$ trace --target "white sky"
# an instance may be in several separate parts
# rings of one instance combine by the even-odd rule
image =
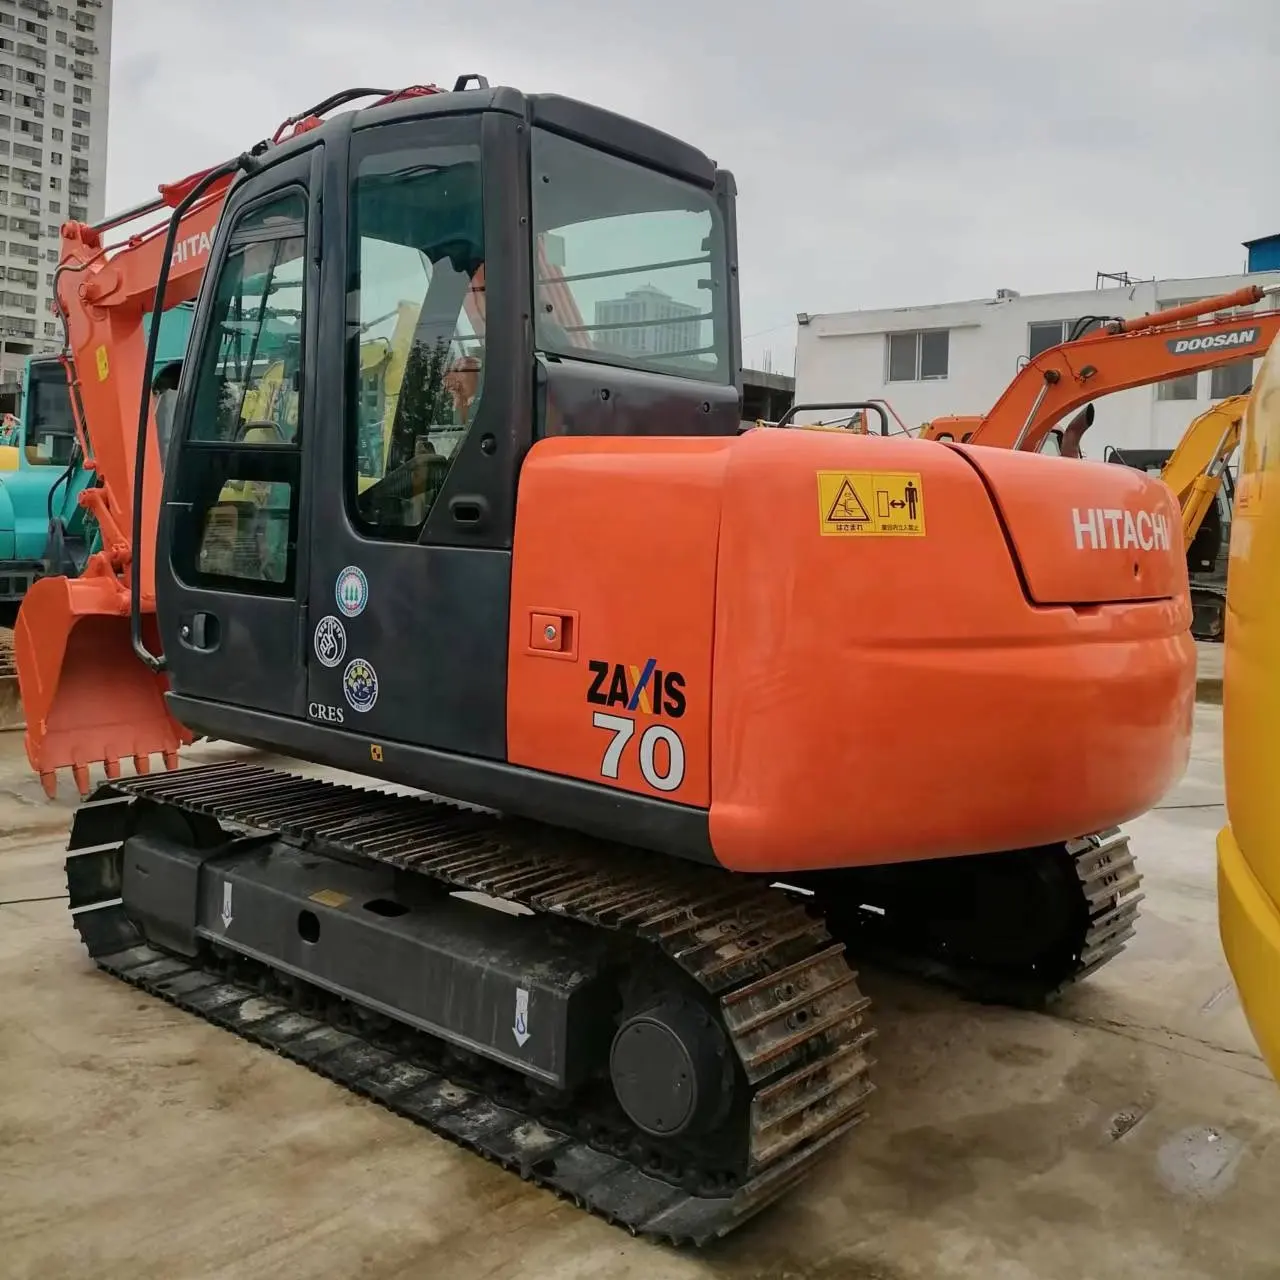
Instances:
[[[1097,270],[1126,270],[1141,276],[1195,276],[1240,270],[1247,238],[1280,231],[1280,118],[1273,101],[1280,78],[1280,0],[647,0],[642,4],[572,0],[476,0],[454,7],[402,0],[115,0],[107,210],[145,199],[157,185],[232,154],[273,131],[279,120],[350,84],[390,87],[481,71],[495,83],[580,97],[677,133],[735,172],[737,181],[746,362],[791,369],[795,312],[912,304],[992,295],[999,286],[1034,292],[1092,287]]]

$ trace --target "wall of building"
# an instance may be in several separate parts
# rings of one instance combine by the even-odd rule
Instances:
[[[908,308],[812,315],[796,329],[796,403],[885,398],[910,429],[938,415],[986,413],[1033,351],[1032,334],[1047,346],[1048,331],[1039,326],[1090,316],[1136,317],[1180,302],[1227,293],[1247,284],[1280,284],[1280,271],[1259,274],[1165,280],[1079,292],[1005,297]],[[1135,448],[1171,448],[1195,416],[1225,395],[1240,390],[1251,371],[1238,368],[1228,373],[1204,373],[1177,386],[1148,386],[1110,395],[1095,403],[1096,419],[1084,441],[1086,456],[1101,458],[1107,445]],[[896,380],[889,378],[890,335],[946,332],[946,375]],[[1280,295],[1258,304],[1261,309],[1280,308]],[[937,338],[925,354],[936,359]]]
[[[104,217],[112,0],[0,0],[0,222],[0,273],[0,404],[14,396],[23,364],[30,354],[61,349],[61,328],[51,311],[54,272],[59,256],[61,222],[70,219],[92,222]]]

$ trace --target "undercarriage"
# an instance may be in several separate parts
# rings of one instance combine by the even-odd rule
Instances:
[[[96,964],[116,977],[300,1063],[640,1235],[697,1246],[725,1234],[796,1185],[868,1113],[874,1031],[847,952],[922,973],[982,999],[1038,1004],[1108,961],[1130,937],[1140,895],[1132,858],[1118,831],[1036,850],[830,874],[786,886],[439,802],[309,779],[239,762],[106,783],[78,810],[69,844],[68,889],[76,927]]]

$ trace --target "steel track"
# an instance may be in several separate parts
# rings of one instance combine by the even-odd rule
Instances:
[[[309,1067],[634,1233],[678,1244],[701,1245],[734,1229],[806,1177],[831,1146],[865,1117],[871,1082],[866,999],[826,926],[789,895],[750,879],[441,803],[299,777],[241,762],[107,783],[77,812],[69,844],[68,885],[76,927],[98,966],[122,980]],[[715,1006],[749,1091],[745,1166],[733,1172],[682,1166],[589,1116],[558,1124],[512,1070],[505,1089],[489,1087],[494,1067],[469,1080],[452,1062],[443,1070],[342,1025],[339,1001],[320,1014],[302,1011],[264,970],[248,981],[228,975],[213,956],[191,960],[153,948],[128,918],[119,899],[122,847],[137,803],[150,802],[213,818],[226,829],[272,834],[322,854],[383,863],[442,882],[452,890],[478,891],[629,936],[681,968]]]

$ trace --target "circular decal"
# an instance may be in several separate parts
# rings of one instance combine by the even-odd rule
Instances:
[[[378,679],[372,665],[362,658],[356,658],[347,664],[343,677],[343,690],[347,701],[354,710],[361,713],[370,711],[378,699]]]
[[[365,608],[368,600],[369,590],[366,576],[360,568],[354,565],[345,567],[338,575],[335,587],[335,598],[340,611],[349,618],[358,616]]]
[[[347,637],[341,621],[336,616],[327,615],[318,622],[314,635],[314,647],[317,659],[326,667],[333,668],[339,665],[345,655],[347,644]]]

